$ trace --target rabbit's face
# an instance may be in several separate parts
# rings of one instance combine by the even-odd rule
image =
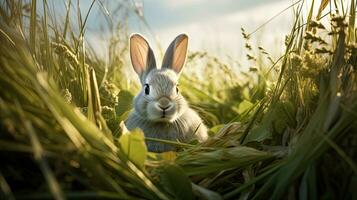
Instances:
[[[142,117],[154,122],[172,122],[180,116],[184,112],[187,107],[187,104],[183,97],[179,93],[177,85],[178,78],[185,63],[186,59],[188,43],[188,36],[184,34],[177,36],[169,46],[164,56],[161,69],[157,69],[155,58],[153,52],[145,38],[138,34],[135,34],[130,37],[130,55],[132,64],[135,71],[139,76],[142,85],[142,89],[138,95],[134,98],[134,106],[137,113]]]
[[[154,69],[147,75],[142,86],[140,93],[135,99],[135,108],[137,112],[144,116],[148,119],[152,121],[161,122],[171,122],[178,118],[183,112],[187,106],[186,102],[179,92],[177,83],[178,79],[177,73],[170,69],[162,69],[160,70]]]

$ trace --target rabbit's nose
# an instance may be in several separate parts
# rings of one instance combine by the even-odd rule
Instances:
[[[169,99],[165,97],[163,97],[159,99],[158,102],[158,107],[163,110],[165,110],[171,107],[171,103]]]

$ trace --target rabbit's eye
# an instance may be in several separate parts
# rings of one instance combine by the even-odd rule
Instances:
[[[145,94],[148,95],[150,91],[150,88],[148,84],[145,84],[144,86]]]
[[[178,94],[179,90],[179,89],[176,85],[176,91]]]

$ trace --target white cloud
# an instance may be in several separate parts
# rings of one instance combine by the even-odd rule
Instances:
[[[218,55],[228,55],[237,59],[242,56],[243,40],[240,28],[245,27],[247,32],[252,31],[273,16],[290,5],[291,1],[279,1],[277,2],[264,4],[260,6],[249,9],[239,11],[234,13],[222,14],[213,19],[212,18],[208,21],[196,20],[197,21],[188,22],[183,25],[176,26],[159,30],[155,30],[160,42],[165,49],[173,38],[180,33],[185,32],[190,35],[190,50],[207,50],[212,53]],[[269,51],[275,51],[279,48],[279,53],[283,48],[284,36],[290,31],[290,27],[293,19],[291,10],[288,10],[264,27],[253,36]]]

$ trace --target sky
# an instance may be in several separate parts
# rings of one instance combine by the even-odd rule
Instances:
[[[137,32],[145,36],[149,42],[159,58],[162,53],[176,36],[181,33],[185,33],[189,35],[189,51],[206,51],[212,55],[221,57],[224,56],[231,57],[237,60],[243,59],[245,55],[244,48],[244,42],[241,32],[242,26],[248,34],[253,31],[278,13],[287,8],[298,0],[120,0],[116,1],[112,0],[97,0],[88,18],[86,26],[86,39],[92,45],[99,55],[106,56],[106,52],[107,41],[109,37],[107,32],[101,29],[107,22],[102,11],[101,4],[105,7],[112,17],[114,21],[122,20],[123,10],[126,10],[125,16],[128,16],[127,21],[121,22],[128,24],[127,35]],[[293,16],[292,7],[275,18],[252,35],[251,42],[253,46],[263,46],[274,57],[278,57],[284,49],[284,41],[285,37],[290,31],[294,17]],[[56,10],[56,13],[65,13],[65,1],[50,1],[52,9]],[[92,1],[86,0],[80,0],[79,3],[81,9],[82,17],[84,18],[90,6]],[[71,15],[74,25],[77,19],[76,14],[76,9],[77,1],[72,1],[73,6]],[[146,24],[138,17],[138,13],[146,20]],[[118,12],[114,12],[118,7],[123,8]],[[37,8],[41,11],[41,5]]]
[[[218,1],[208,0],[182,0],[178,1],[168,0],[148,0],[142,2],[143,8],[143,14],[152,31],[161,44],[162,48],[166,49],[169,43],[180,33],[187,33],[190,38],[190,50],[196,51],[201,50],[205,50],[213,54],[220,55],[224,54],[238,59],[242,54],[244,43],[241,33],[242,26],[247,32],[251,32],[272,17],[289,6],[292,2],[288,0],[222,0]],[[254,35],[252,42],[256,42],[273,51],[280,50],[283,44],[285,36],[290,30],[293,18],[292,12],[287,11],[273,20],[273,21],[261,29]],[[129,29],[134,32],[138,32],[146,35],[149,39],[153,40],[151,33],[137,23],[128,23],[133,25]],[[130,21],[135,22],[135,15]],[[280,52],[271,52],[275,54]]]

